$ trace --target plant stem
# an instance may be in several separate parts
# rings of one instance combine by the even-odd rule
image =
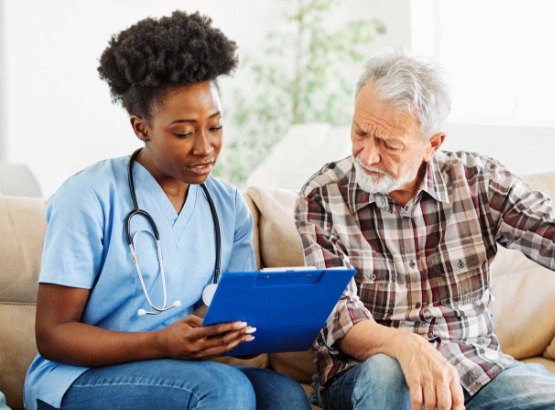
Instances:
[[[298,28],[298,40],[296,45],[295,74],[294,81],[293,104],[292,108],[293,112],[293,123],[296,124],[301,122],[299,113],[300,109],[301,87],[301,77],[302,71],[301,64],[302,66],[303,37],[305,28],[304,23],[305,9],[304,4],[304,0],[299,0],[299,6],[297,18]]]

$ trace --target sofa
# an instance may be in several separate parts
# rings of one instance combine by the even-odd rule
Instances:
[[[46,227],[45,216],[46,201],[41,198],[28,198],[0,196],[0,391],[6,395],[8,405],[14,409],[23,409],[22,390],[25,373],[37,351],[34,334],[35,306],[41,254]],[[536,362],[545,365],[548,370],[555,373],[555,283],[555,273],[528,260],[518,252],[501,248],[492,267],[493,273],[492,287],[497,300],[492,309],[501,345],[504,351],[525,362]],[[303,266],[303,254],[302,247],[293,222],[293,211],[297,193],[290,190],[251,186],[243,193],[254,217],[254,244],[258,267]],[[222,358],[216,360],[234,364],[245,364],[271,369],[289,376],[301,383],[306,392],[310,395],[312,376],[318,371],[314,359],[314,352],[311,348],[304,352],[284,353],[261,355],[249,360]],[[555,198],[555,171],[532,174],[525,177],[531,186]],[[203,316],[202,308],[197,314]]]

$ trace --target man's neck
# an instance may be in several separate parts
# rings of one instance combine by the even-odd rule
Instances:
[[[426,162],[423,162],[415,176],[411,181],[402,186],[398,189],[390,192],[389,195],[397,204],[403,207],[411,200],[415,197],[420,189],[423,180],[426,174],[427,164]]]

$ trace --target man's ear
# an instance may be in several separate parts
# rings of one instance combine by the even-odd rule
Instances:
[[[430,162],[443,143],[447,135],[443,132],[438,132],[431,137],[426,144],[423,160],[426,162]]]
[[[130,118],[130,122],[132,126],[134,132],[137,137],[142,141],[146,143],[150,139],[149,134],[150,127],[146,120],[136,115],[132,115]]]

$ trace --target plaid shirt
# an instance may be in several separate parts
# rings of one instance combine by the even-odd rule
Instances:
[[[296,224],[303,241],[306,264],[318,267],[352,266],[358,270],[318,337],[318,357],[321,386],[326,387],[342,372],[357,365],[358,361],[338,350],[336,343],[344,337],[354,324],[362,320],[374,320],[378,323],[416,333],[424,337],[457,368],[462,386],[473,395],[515,359],[501,352],[489,308],[494,299],[491,290],[491,266],[497,251],[497,245],[519,250],[531,259],[555,271],[555,208],[550,199],[540,192],[534,191],[522,180],[491,158],[476,154],[439,152],[428,165],[425,178],[417,195],[402,208],[387,195],[366,193],[357,186],[352,157],[326,165],[307,182],[300,193],[295,213]]]

